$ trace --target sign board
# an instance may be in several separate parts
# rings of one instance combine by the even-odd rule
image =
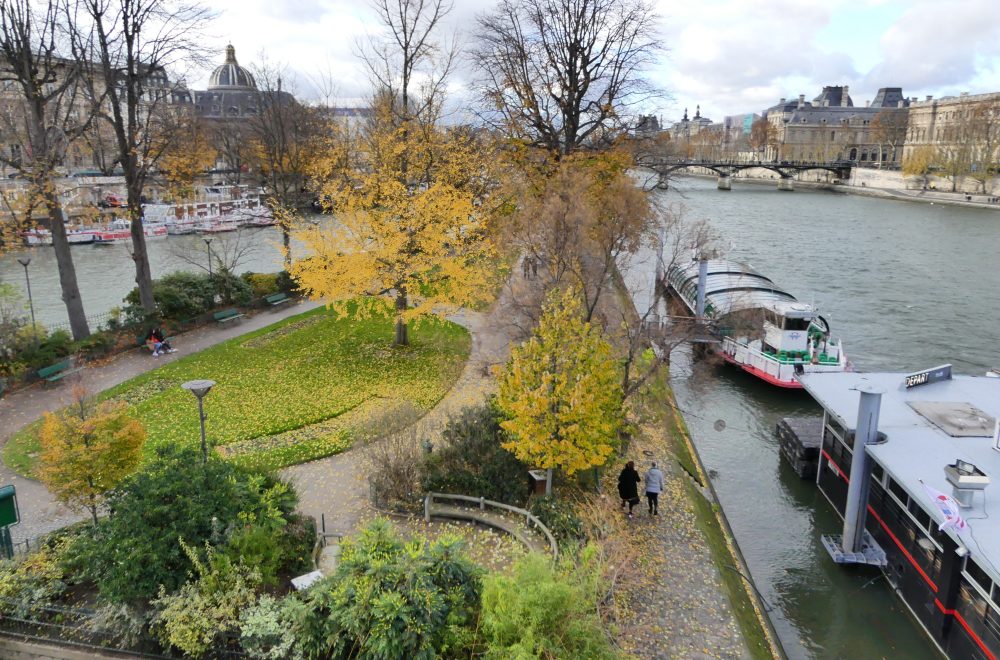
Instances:
[[[17,524],[20,522],[19,514],[14,485],[0,487],[0,527],[4,527]]]
[[[324,577],[322,571],[316,570],[297,577],[291,580],[293,587],[298,591],[302,591],[308,588]]]
[[[904,376],[904,385],[907,389],[922,385],[951,379],[952,375],[952,364],[947,364],[936,367]]]

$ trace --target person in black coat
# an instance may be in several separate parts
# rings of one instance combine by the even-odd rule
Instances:
[[[628,517],[633,517],[632,509],[639,501],[638,488],[641,478],[638,472],[635,468],[633,461],[629,461],[620,473],[618,481],[618,489],[620,497],[622,501],[622,508],[628,503]]]

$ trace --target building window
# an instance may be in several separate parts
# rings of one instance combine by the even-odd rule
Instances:
[[[830,140],[833,141],[835,140],[835,131],[831,131],[830,134]]]
[[[854,161],[856,161],[858,157],[858,152],[857,148],[852,148],[849,153],[849,160]]]
[[[908,495],[905,489],[904,489],[891,477],[889,477],[888,486],[889,491],[893,494],[905,509],[908,501]]]

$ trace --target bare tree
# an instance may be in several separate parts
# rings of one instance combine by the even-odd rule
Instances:
[[[80,138],[92,126],[93,106],[81,92],[82,61],[89,57],[89,36],[78,31],[76,39],[68,39],[64,28],[74,25],[74,18],[69,6],[53,0],[41,5],[31,0],[4,0],[0,5],[0,52],[5,62],[0,79],[14,84],[20,90],[20,105],[4,117],[3,132],[20,147],[12,152],[0,152],[3,163],[21,173],[46,211],[58,268],[62,298],[66,307],[74,340],[81,340],[90,335],[68,240],[63,206],[56,186],[57,168],[64,160],[69,143]]]
[[[908,110],[899,108],[887,108],[880,111],[871,121],[869,128],[870,139],[878,146],[878,156],[880,164],[884,159],[884,153],[888,152],[890,163],[896,163],[899,156],[899,151],[905,140],[908,122]]]
[[[369,72],[376,94],[388,101],[395,117],[401,122],[415,120],[429,125],[439,118],[446,81],[454,66],[457,53],[456,42],[441,42],[436,35],[442,21],[451,11],[454,5],[444,0],[370,0],[386,32],[359,46],[360,55]]]
[[[204,59],[206,54],[200,36],[201,29],[212,16],[209,10],[198,4],[172,0],[80,0],[92,23],[95,36],[94,66],[87,77],[92,95],[107,95],[107,103],[103,105],[103,115],[113,128],[117,150],[117,158],[123,169],[127,194],[127,212],[130,220],[136,276],[140,302],[148,314],[156,313],[152,277],[142,221],[142,198],[146,183],[161,154],[171,144],[171,136],[164,131],[159,110],[172,102],[172,91],[166,72],[188,61]]]
[[[227,272],[235,274],[240,266],[257,257],[261,249],[261,243],[257,238],[258,228],[242,228],[235,232],[215,235],[207,245],[207,250],[202,251],[202,241],[180,241],[171,243],[170,252],[172,257],[189,265],[207,272]]]
[[[980,184],[981,190],[985,195],[987,183],[1000,172],[1000,99],[993,98],[983,100],[976,103],[972,111],[972,128],[975,138],[972,149],[972,164],[970,176]]]
[[[257,83],[257,113],[247,123],[254,147],[249,155],[267,190],[270,205],[281,228],[286,268],[291,262],[291,234],[299,220],[299,210],[311,202],[313,196],[305,189],[311,162],[323,132],[323,118],[319,109],[306,106],[298,102],[285,88],[281,68],[263,63],[254,72]]]
[[[625,131],[633,107],[660,94],[642,75],[663,49],[655,32],[656,17],[651,3],[644,0],[502,0],[494,11],[480,18],[474,59],[482,74],[477,83],[482,98],[483,116],[492,125],[554,153],[567,154],[590,142],[609,142]]]

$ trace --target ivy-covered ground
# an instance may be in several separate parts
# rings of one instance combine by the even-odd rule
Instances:
[[[410,330],[410,347],[392,348],[392,318],[384,317],[367,319],[343,318],[321,308],[236,338],[136,377],[103,393],[100,397],[124,400],[148,429],[147,452],[164,443],[196,444],[200,442],[197,408],[193,396],[179,385],[191,379],[210,379],[218,383],[205,399],[209,442],[226,458],[258,469],[273,469],[344,451],[358,437],[391,431],[385,423],[403,423],[429,410],[450,388],[461,373],[471,346],[467,330],[451,322],[427,321]],[[37,422],[14,436],[3,449],[4,462],[20,473],[31,477],[38,449]]]

